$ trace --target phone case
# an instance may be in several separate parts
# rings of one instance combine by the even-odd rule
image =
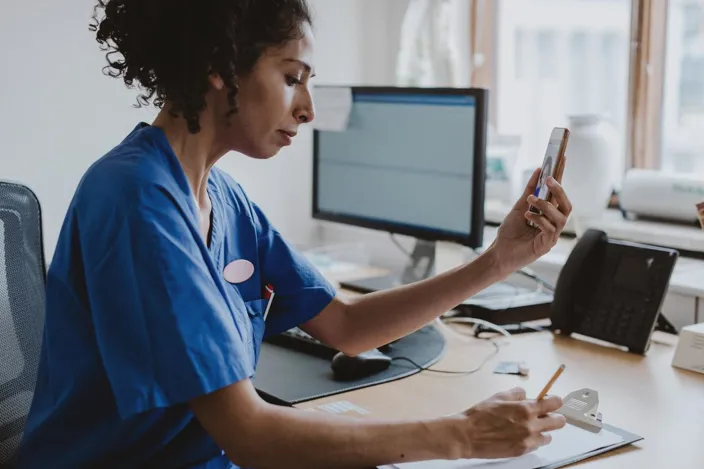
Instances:
[[[566,155],[559,159],[554,173],[554,177],[557,182],[561,184],[564,170],[566,163]],[[552,203],[553,201],[553,195],[551,191],[549,191],[546,200]]]

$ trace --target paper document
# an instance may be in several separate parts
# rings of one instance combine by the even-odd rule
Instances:
[[[550,444],[522,457],[515,458],[488,460],[429,461],[412,463],[408,463],[386,466],[382,469],[467,469],[473,468],[502,469],[536,469],[588,453],[604,447],[610,446],[624,441],[621,436],[603,429],[598,433],[593,433],[571,425],[567,425],[562,429],[551,433],[553,438]]]
[[[347,128],[353,103],[352,90],[348,87],[316,87],[314,90],[315,118],[313,122],[314,128],[319,130],[342,131]]]

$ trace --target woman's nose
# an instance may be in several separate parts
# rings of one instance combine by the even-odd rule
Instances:
[[[315,116],[315,112],[312,106],[311,107],[307,109],[303,109],[299,110],[296,117],[299,123],[304,124],[302,123],[307,123],[312,122]]]

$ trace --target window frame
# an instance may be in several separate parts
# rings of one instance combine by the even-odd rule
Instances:
[[[632,168],[660,169],[661,153],[663,107],[669,0],[631,0],[630,47],[628,97],[628,108],[625,170]],[[498,16],[497,0],[470,0],[470,39],[471,86],[495,89],[497,82],[496,63]],[[497,100],[494,93],[490,93],[489,115],[491,123],[496,125],[497,115]]]

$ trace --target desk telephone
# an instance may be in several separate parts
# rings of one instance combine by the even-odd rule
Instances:
[[[626,347],[632,352],[644,354],[649,348],[651,335],[660,315],[660,311],[678,254],[675,250],[608,239],[606,233],[596,230],[588,230],[578,241],[561,272],[555,290],[551,313],[552,329],[566,335],[577,333]]]

